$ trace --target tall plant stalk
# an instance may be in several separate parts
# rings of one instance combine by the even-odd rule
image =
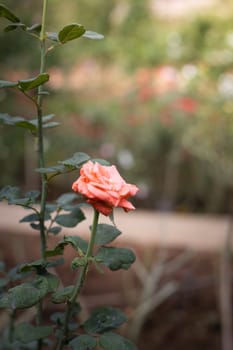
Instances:
[[[44,152],[43,126],[43,108],[42,104],[43,96],[43,87],[41,84],[38,89],[37,104],[38,131],[38,159],[39,167],[45,167]],[[41,186],[40,221],[40,228],[41,250],[41,257],[44,261],[46,258],[45,254],[46,250],[46,237],[44,224],[47,189],[47,174],[41,174]],[[41,54],[40,59],[40,74],[45,73],[46,57],[46,42],[45,44],[46,36],[46,29],[45,31],[48,0],[44,0],[43,4],[42,23],[40,35],[40,50]]]
[[[37,109],[38,129],[38,143],[37,147],[38,157],[38,167],[45,167],[44,147],[43,126],[43,85],[40,85],[38,89],[36,105]],[[40,233],[41,255],[41,259],[45,261],[46,259],[46,241],[45,224],[44,226],[45,218],[46,199],[47,193],[47,174],[41,174],[41,190],[40,213]],[[45,28],[46,24],[46,20],[48,0],[44,0],[43,3],[42,22],[40,36],[40,74],[45,73],[46,59],[46,30]],[[43,305],[41,299],[37,306],[37,324],[40,325],[42,324],[43,314]],[[43,345],[42,339],[39,339],[37,343],[37,350],[41,350]]]
[[[89,241],[87,250],[85,256],[85,264],[81,269],[76,283],[74,287],[73,292],[67,305],[62,331],[56,347],[56,350],[62,350],[67,335],[68,327],[71,315],[72,310],[75,304],[77,298],[84,284],[88,269],[90,260],[90,258],[92,255],[95,239],[97,228],[99,216],[99,212],[96,210],[94,210],[94,214],[92,227],[91,232],[91,236]]]

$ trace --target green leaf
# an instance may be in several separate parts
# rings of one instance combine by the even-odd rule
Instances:
[[[127,318],[121,310],[111,307],[100,307],[94,311],[90,317],[83,325],[86,332],[91,333],[102,333],[116,328],[120,326],[127,321]]]
[[[72,247],[78,251],[81,251],[83,254],[86,253],[88,245],[88,242],[84,240],[78,236],[66,236],[68,237],[64,237],[64,240],[65,244],[69,244],[73,246]]]
[[[92,161],[100,164],[104,166],[110,166],[111,164],[107,161],[105,159],[97,158],[93,158]]]
[[[114,271],[120,269],[128,269],[135,260],[135,254],[129,249],[125,248],[105,247],[101,247],[98,251],[96,258],[100,260],[103,265],[107,266],[110,270]]]
[[[35,230],[41,231],[40,230],[40,224],[30,223],[30,226]]]
[[[0,122],[6,125],[12,125],[20,127],[27,129],[33,133],[35,133],[37,130],[37,121],[33,120],[28,120],[22,117],[11,117],[10,115],[6,114],[0,114]]]
[[[55,226],[53,227],[48,230],[48,233],[53,233],[51,234],[56,235],[60,233],[62,229],[60,226]]]
[[[6,125],[16,125],[14,124],[20,121],[24,121],[26,119],[22,117],[12,117],[9,115],[5,113],[4,114],[0,114],[0,122]]]
[[[56,304],[65,303],[68,301],[72,294],[74,287],[75,286],[71,285],[59,290],[52,294],[52,299],[51,297],[52,302]]]
[[[55,114],[48,114],[50,115],[46,115],[42,117],[42,122],[45,123],[46,123],[55,117]],[[37,119],[34,120],[37,121]]]
[[[74,227],[78,224],[84,220],[85,220],[85,216],[82,211],[79,207],[75,207],[69,214],[62,214],[57,216],[55,220],[57,224],[58,224],[65,227]]]
[[[8,200],[9,204],[19,205],[22,206],[27,207],[35,203],[37,198],[39,197],[40,193],[39,191],[29,191],[31,192],[26,193],[24,197],[22,198],[9,198]]]
[[[2,4],[0,4],[0,17],[3,17],[14,23],[19,22],[20,22],[20,20],[9,8]]]
[[[55,204],[47,203],[46,206],[46,211],[51,214],[52,213],[56,211],[57,209],[57,205]]]
[[[62,165],[57,165],[53,166],[44,168],[36,168],[36,171],[42,174],[52,173],[56,173],[58,174],[63,173],[66,169],[66,167]]]
[[[115,333],[109,332],[110,333],[103,334],[99,339],[99,346],[105,350],[135,350],[137,349],[135,345],[130,341],[122,336]]]
[[[30,222],[39,221],[40,219],[39,215],[35,213],[31,214],[30,214],[22,218],[19,222]]]
[[[84,240],[78,236],[65,236],[57,245],[53,250],[47,250],[46,252],[46,256],[49,257],[50,257],[63,254],[64,250],[64,248],[66,245],[70,245],[77,251],[83,255],[85,254],[88,246],[88,242]]]
[[[85,29],[82,25],[75,23],[67,25],[58,33],[58,38],[61,43],[63,44],[69,41],[76,39],[80,37],[85,33]]]
[[[11,186],[7,185],[8,186],[3,187],[0,192],[0,200],[4,200],[2,199],[9,200],[13,199],[17,197],[18,197],[19,193],[19,191],[20,191],[18,187]]]
[[[25,207],[26,205],[26,207],[30,205],[31,204],[33,203],[31,202],[30,198],[16,198],[14,199],[9,200],[9,204],[14,205],[12,204],[17,205],[19,205]]]
[[[64,251],[64,249],[65,243],[64,245],[60,244],[58,245],[52,250],[47,250],[46,253],[46,257],[51,257],[59,255],[62,255]]]
[[[32,122],[28,120],[21,120],[23,121],[19,121],[15,122],[15,126],[21,127],[28,130],[32,133],[35,134],[37,131],[37,126]]]
[[[41,258],[30,263],[26,263],[21,265],[19,269],[20,272],[26,272],[35,270],[40,273],[44,271],[45,271],[46,268],[48,264],[43,260]]]
[[[51,122],[47,123],[42,125],[42,126],[44,129],[53,128],[58,126],[62,123],[56,122]]]
[[[49,75],[46,73],[42,73],[35,77],[30,79],[25,80],[21,80],[18,82],[19,86],[23,91],[27,91],[38,87],[39,86],[43,85],[45,83],[49,80]]]
[[[38,279],[33,283],[29,282],[22,283],[22,284],[10,289],[7,294],[4,294],[2,298],[0,300],[0,308],[10,308],[14,310],[17,309],[23,309],[32,307],[32,306],[37,304],[45,295],[47,293],[47,289],[48,285],[44,280]]]
[[[58,199],[56,201],[58,205],[58,206],[62,208],[65,205],[72,203],[77,197],[78,196],[74,193],[70,192],[71,193],[65,193],[58,197]]]
[[[82,36],[89,39],[96,40],[100,40],[104,38],[104,36],[103,35],[92,31],[86,30],[84,34]]]
[[[89,160],[90,160],[90,156],[85,153],[81,152],[77,152],[70,158],[63,161],[58,162],[66,166],[76,167],[79,167]]]
[[[45,338],[49,336],[53,333],[53,327],[51,326],[32,326],[31,324],[25,323],[21,323],[16,326],[14,332],[14,337],[19,341],[23,343],[28,343],[41,339]]]
[[[24,30],[26,29],[26,25],[22,23],[18,22],[20,23],[17,23],[11,24],[4,28],[4,32],[9,32],[17,29],[20,28]]]
[[[48,272],[47,272],[42,276],[47,280],[48,284],[48,292],[52,292],[56,291],[59,286],[60,282],[59,278],[55,275]]]
[[[118,236],[121,234],[121,231],[120,231],[114,226],[106,224],[98,224],[97,229],[95,240],[95,244],[100,245],[104,245],[111,242]]]
[[[27,198],[28,198],[33,202],[37,201],[36,200],[40,195],[40,191],[36,190],[33,190],[28,192],[25,194],[26,199]]]
[[[45,168],[37,168],[36,171],[43,174],[44,173],[52,173],[55,175],[56,175],[69,172],[75,170],[90,159],[90,157],[86,154],[81,152],[77,152],[79,153],[76,153],[70,158],[66,160],[57,162],[60,163],[57,165]]]
[[[16,82],[7,81],[3,80],[0,80],[0,89],[3,88],[17,87],[18,85],[18,83]]]
[[[97,346],[97,342],[95,338],[89,335],[87,335],[83,334],[79,336],[73,339],[73,340],[69,342],[69,345],[72,349],[77,350],[89,350],[93,349]]]

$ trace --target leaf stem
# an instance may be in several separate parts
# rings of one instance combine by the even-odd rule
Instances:
[[[91,235],[87,250],[85,255],[86,259],[86,262],[84,266],[82,266],[81,270],[76,283],[74,287],[73,292],[67,304],[67,308],[66,309],[64,322],[62,331],[56,347],[56,350],[62,350],[66,339],[68,329],[68,325],[69,323],[72,310],[78,296],[79,295],[85,281],[90,261],[89,259],[92,255],[95,239],[97,228],[99,216],[99,212],[98,211],[94,209],[94,213],[93,222],[91,230]]]

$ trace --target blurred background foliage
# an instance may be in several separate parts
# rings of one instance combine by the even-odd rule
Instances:
[[[93,41],[83,38],[51,52],[48,59],[48,70],[51,75],[49,87],[51,94],[45,103],[46,113],[55,113],[62,126],[51,131],[46,141],[47,164],[52,165],[78,151],[84,151],[95,157],[103,157],[116,164],[129,182],[137,183],[141,190],[135,202],[139,207],[152,209],[220,213],[229,212],[231,206],[233,163],[233,6],[231,1],[215,1],[212,7],[191,11],[179,16],[161,15],[156,6],[162,1],[143,0],[93,0],[65,1],[50,0],[49,7],[48,31],[57,31],[68,23],[77,22],[83,24],[87,30],[92,30],[104,34],[105,40]],[[3,170],[0,179],[0,185],[17,184],[29,188],[38,183],[34,170],[36,164],[35,148],[32,137],[21,130],[8,127],[0,127],[0,159]],[[1,53],[1,79],[15,80],[33,76],[38,73],[39,55],[38,44],[22,31],[5,33],[1,30],[0,37]],[[34,117],[35,112],[23,96],[10,89],[0,91],[1,112],[19,116]],[[41,2],[28,0],[9,0],[5,2],[28,26],[40,20]],[[51,199],[61,191],[70,191],[70,186],[76,174],[56,178],[50,192]],[[1,29],[7,24],[1,20]]]

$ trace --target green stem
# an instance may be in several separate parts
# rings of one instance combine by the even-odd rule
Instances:
[[[38,128],[38,159],[39,167],[45,167],[44,154],[44,150],[43,127],[43,122],[42,97],[43,87],[42,85],[38,87],[37,106]],[[40,226],[41,248],[41,256],[44,261],[46,258],[45,254],[46,250],[46,234],[44,225],[46,200],[47,192],[47,178],[46,174],[41,174],[41,198],[40,221]],[[46,45],[45,43],[46,33],[45,29],[46,19],[48,0],[44,0],[43,2],[42,25],[40,35],[40,42],[41,46],[40,53],[41,51],[40,68],[40,74],[45,73],[46,55]]]
[[[41,256],[42,260],[46,260],[46,234],[44,222],[45,222],[45,210],[46,206],[47,186],[47,178],[46,174],[41,174],[41,191],[40,214],[40,232],[41,252]],[[37,109],[38,129],[38,163],[39,167],[45,167],[44,152],[43,122],[43,113],[42,98],[43,86],[41,85],[38,89],[37,99],[36,104]],[[40,74],[45,73],[46,55],[46,41],[45,43],[46,35],[45,28],[48,0],[44,0],[43,3],[42,21],[42,25],[40,35]],[[40,325],[42,324],[42,313],[43,315],[42,301],[39,301],[37,308],[37,324]],[[43,346],[42,340],[38,340],[37,345],[37,350],[41,350]]]
[[[68,330],[68,326],[70,319],[71,313],[77,298],[80,293],[81,290],[85,281],[88,270],[89,264],[89,259],[92,255],[95,239],[97,228],[99,216],[99,212],[96,210],[94,210],[94,214],[92,227],[90,240],[88,246],[85,256],[86,260],[86,262],[84,266],[82,266],[78,279],[74,287],[73,292],[67,304],[67,308],[66,309],[64,322],[62,331],[56,347],[56,350],[62,350],[65,342]]]

